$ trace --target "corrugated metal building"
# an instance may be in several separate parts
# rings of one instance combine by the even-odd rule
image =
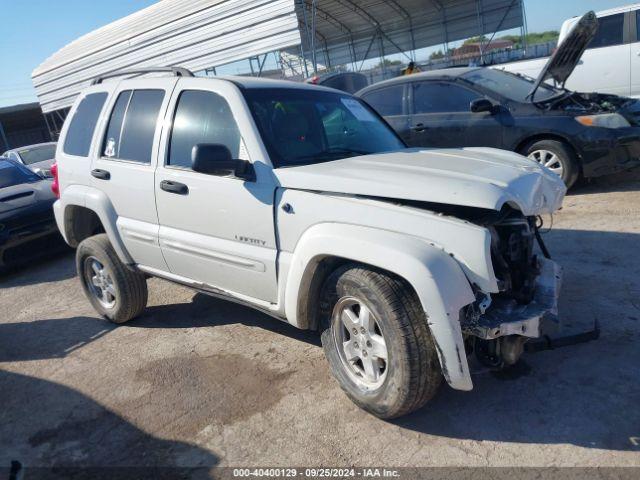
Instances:
[[[417,49],[524,25],[522,0],[163,0],[158,3],[83,36],[56,52],[33,71],[32,77],[42,109],[46,113],[63,110],[69,107],[77,94],[97,76],[117,71],[148,66],[181,66],[197,72],[236,61],[274,52],[282,52],[289,63],[293,57],[302,60],[297,67],[306,75],[320,64],[330,68],[348,64],[355,70],[363,60],[406,51],[409,59]]]

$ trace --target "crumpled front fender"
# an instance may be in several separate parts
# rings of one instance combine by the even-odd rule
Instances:
[[[417,238],[398,233],[358,226],[330,223],[314,225],[301,236],[292,257],[284,297],[286,317],[290,323],[301,328],[307,328],[306,320],[298,316],[298,302],[303,294],[300,290],[308,266],[325,257],[333,256],[367,264],[392,272],[403,278],[413,287],[423,307],[438,353],[443,374],[448,383],[455,389],[470,390],[472,385],[464,347],[459,315],[462,308],[476,300],[471,288],[460,266],[454,259],[439,248]]]

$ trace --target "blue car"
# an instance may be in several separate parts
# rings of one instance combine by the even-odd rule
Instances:
[[[52,207],[56,199],[51,189],[51,181],[44,179],[20,163],[5,157],[0,157],[0,269],[7,266],[23,263],[26,259],[48,253],[52,247],[60,245],[62,241],[55,222]]]

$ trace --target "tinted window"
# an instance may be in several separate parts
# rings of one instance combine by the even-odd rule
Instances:
[[[191,153],[194,146],[200,143],[219,144],[225,145],[230,151],[233,158],[240,158],[241,136],[228,104],[224,98],[212,92],[198,91],[183,91],[179,98],[174,118],[167,164],[191,169]]]
[[[311,164],[367,154],[390,151],[405,148],[403,143],[388,125],[365,104],[356,98],[338,93],[300,89],[262,89],[246,89],[244,93],[270,157],[275,167],[284,167]]]
[[[413,83],[413,110],[415,114],[427,113],[466,112],[470,112],[470,103],[475,99],[480,98],[480,95],[465,88],[450,84],[443,83],[423,82]]]
[[[25,165],[29,165],[43,161],[54,159],[56,148],[56,144],[51,145],[45,145],[34,147],[22,149],[18,151],[18,155],[19,154],[22,161]]]
[[[103,154],[108,157],[150,164],[152,153],[153,142],[159,113],[164,96],[164,90],[136,90],[132,92],[128,91],[121,92],[114,106],[109,123],[104,145]]]
[[[0,159],[0,188],[5,188],[10,186],[33,182],[41,180],[41,178],[26,168],[19,164],[6,160]]]
[[[102,149],[102,154],[107,157],[112,157],[119,158],[120,137],[126,109],[127,108],[132,91],[128,90],[120,93],[112,111],[109,122]]]
[[[381,115],[385,116],[402,115],[402,102],[404,85],[398,85],[390,87],[384,88],[365,94],[362,98],[370,105]]]
[[[617,14],[615,15],[606,16],[598,19],[599,25],[597,34],[589,44],[587,48],[597,48],[623,44],[624,18],[624,14]]]
[[[87,157],[88,155],[95,127],[99,116],[107,97],[107,92],[101,92],[87,95],[80,103],[74,114],[67,132],[63,148],[64,152],[71,155]]]

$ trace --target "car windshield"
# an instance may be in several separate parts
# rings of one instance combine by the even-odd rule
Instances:
[[[462,75],[463,79],[485,88],[505,97],[510,100],[524,103],[532,100],[528,96],[534,85],[534,80],[528,77],[490,68],[482,68]],[[533,101],[539,102],[544,101],[561,94],[562,92],[546,84],[542,84],[537,90]]]
[[[50,145],[45,145],[30,147],[18,150],[16,151],[25,165],[29,165],[43,161],[48,160],[54,159],[55,155],[56,147],[55,143]]]
[[[16,162],[5,159],[0,159],[0,188],[4,188],[25,183],[29,183],[41,180],[40,177],[25,167]]]
[[[344,94],[309,89],[277,88],[275,89],[247,89],[243,92],[275,168],[314,164],[354,156],[396,150],[406,148],[403,142],[381,117],[358,99]]]

